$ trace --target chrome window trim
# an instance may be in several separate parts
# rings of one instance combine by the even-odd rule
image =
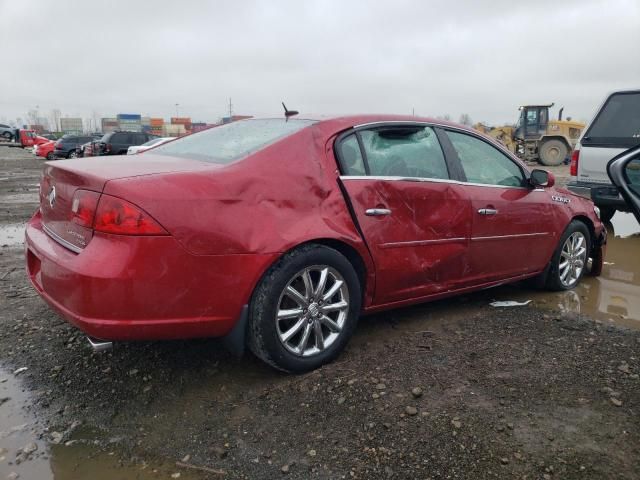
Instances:
[[[54,232],[43,223],[42,226],[44,231],[55,241],[75,253],[80,253],[84,250],[79,247],[72,244],[58,235],[58,234]]]
[[[369,180],[392,181],[403,181],[432,183],[444,183],[455,184],[463,186],[473,186],[493,188],[524,190],[534,192],[543,192],[546,190],[536,189],[531,189],[526,187],[516,186],[506,186],[489,184],[485,184],[469,182],[463,182],[458,180],[416,177],[377,176],[358,176],[340,175],[339,177],[341,181],[352,180]]]
[[[489,144],[504,154],[522,168],[526,179],[528,179],[530,172],[525,163],[510,151],[497,141],[489,141],[484,135],[479,132],[458,127],[454,125],[439,122],[415,120],[391,120],[389,121],[378,121],[360,124],[353,126],[352,129],[355,130],[363,128],[387,125],[401,124],[410,125],[420,125],[436,127],[450,130],[469,135],[474,137]]]

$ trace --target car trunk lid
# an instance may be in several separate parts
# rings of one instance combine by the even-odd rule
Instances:
[[[137,156],[135,161],[120,156],[96,159],[79,159],[46,163],[40,186],[40,207],[45,231],[60,244],[78,253],[86,247],[93,236],[93,229],[74,223],[74,196],[80,191],[95,192],[97,197],[101,194],[107,182],[111,180],[147,175],[216,169],[215,165],[179,158],[149,154]]]

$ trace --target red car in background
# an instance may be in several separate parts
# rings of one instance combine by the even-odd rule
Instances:
[[[50,140],[45,143],[42,143],[36,146],[34,152],[36,156],[42,157],[48,160],[54,160],[55,158],[53,153],[55,142]]]
[[[255,119],[239,121],[179,139],[137,157],[115,156],[91,163],[81,159],[46,164],[40,188],[40,206],[26,228],[26,265],[31,282],[40,295],[65,318],[92,337],[110,341],[222,336],[239,351],[246,344],[261,360],[291,373],[310,370],[334,359],[348,342],[360,315],[441,298],[532,277],[551,290],[572,289],[586,272],[589,258],[593,260],[592,274],[598,274],[603,261],[606,233],[592,202],[554,186],[554,176],[542,170],[530,170],[504,147],[487,137],[459,125],[425,118],[373,115],[321,119]]]

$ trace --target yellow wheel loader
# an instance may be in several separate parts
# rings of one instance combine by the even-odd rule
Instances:
[[[584,123],[568,120],[562,120],[563,107],[559,110],[558,120],[549,120],[549,109],[554,103],[543,105],[527,105],[519,107],[520,116],[515,126],[488,127],[481,124],[474,125],[475,129],[493,137],[502,143],[510,150],[526,161],[536,161],[548,166],[554,166],[562,164],[569,155],[577,142],[584,127]]]

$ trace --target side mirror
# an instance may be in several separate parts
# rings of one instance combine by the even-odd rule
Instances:
[[[555,178],[553,174],[545,170],[539,169],[534,169],[531,173],[529,180],[530,185],[534,188],[543,187],[549,188],[555,185]]]

